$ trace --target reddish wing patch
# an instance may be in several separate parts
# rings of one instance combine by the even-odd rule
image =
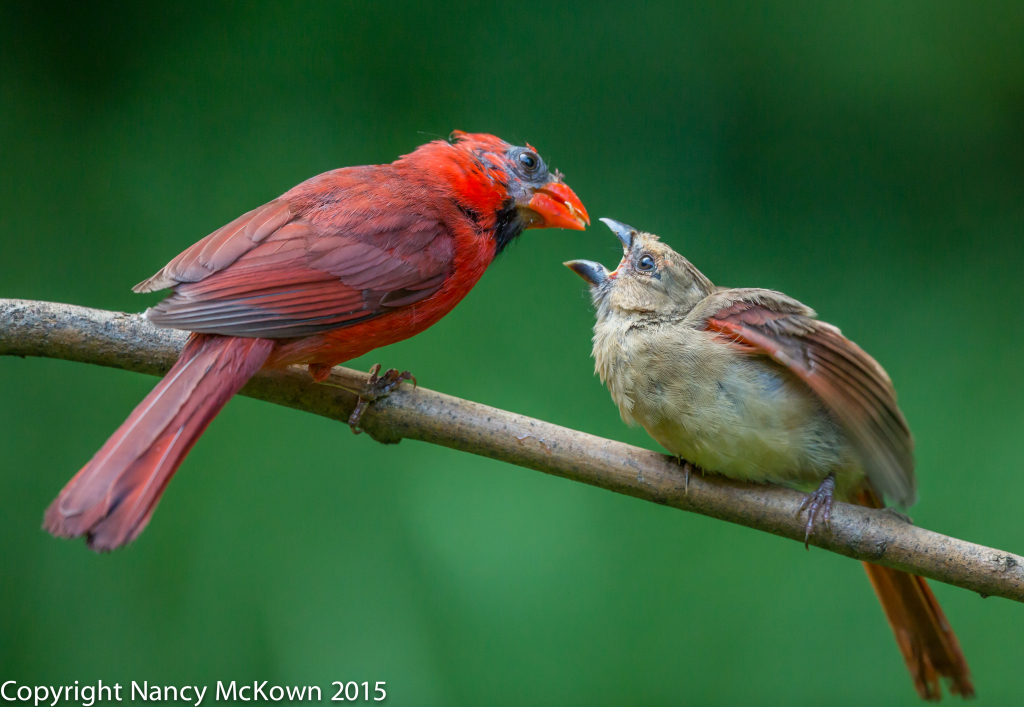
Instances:
[[[400,199],[377,184],[361,179],[330,193],[333,200],[349,194],[350,207],[327,220],[319,210],[306,207],[303,218],[297,218],[286,201],[279,200],[244,215],[185,251],[156,275],[136,288],[142,292],[167,286],[175,287],[174,294],[146,314],[157,325],[191,331],[248,337],[289,338],[306,336],[341,327],[419,302],[440,290],[451,268],[455,252],[453,239],[438,217],[426,212],[417,193],[404,195],[416,204],[396,204]],[[381,209],[383,197],[388,197],[394,209]]]
[[[708,318],[706,328],[721,335],[750,353],[764,354],[793,371],[818,395],[846,430],[872,482],[900,505],[911,505],[916,498],[913,474],[913,442],[907,424],[896,402],[895,392],[887,375],[873,359],[834,328],[795,311],[774,309],[765,302],[744,299],[731,303]]]
[[[767,338],[758,343],[746,340],[743,334],[743,327],[760,327],[772,321],[791,316],[791,313],[774,311],[740,299],[716,313],[713,318],[707,319],[707,328],[717,332],[727,339],[734,345],[750,352],[754,352],[761,348],[767,353],[773,353],[768,349],[779,349]]]
[[[181,253],[155,275],[135,287],[136,292],[157,291],[180,283],[199,281],[227,267],[294,218],[288,203],[276,200],[243,215],[209,235]]]

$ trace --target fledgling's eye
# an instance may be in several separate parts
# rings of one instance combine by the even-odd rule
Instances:
[[[648,254],[643,254],[637,261],[637,268],[642,271],[646,272],[651,271],[655,268],[655,262],[653,257]]]
[[[532,172],[536,170],[540,163],[539,159],[536,154],[528,151],[524,151],[518,155],[518,160],[522,167],[528,172]]]

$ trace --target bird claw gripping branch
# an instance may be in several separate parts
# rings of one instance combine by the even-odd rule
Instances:
[[[889,377],[876,361],[832,326],[817,320],[814,311],[787,295],[758,288],[717,288],[693,264],[652,235],[610,219],[602,219],[623,245],[623,258],[614,272],[594,261],[576,260],[565,264],[588,283],[597,314],[593,343],[596,370],[607,385],[624,421],[638,423],[680,461],[687,481],[691,470],[681,462],[686,458],[697,468],[748,482],[801,484],[818,481],[821,486],[802,501],[796,519],[806,510],[805,547],[815,529],[828,528],[834,499],[882,509],[885,497],[906,508],[916,499],[912,437]],[[948,680],[951,694],[973,696],[970,672],[957,639],[924,578],[878,565],[864,564],[920,697],[928,700],[941,697],[940,677]]]
[[[830,517],[834,502],[835,482],[835,474],[829,474],[821,483],[818,489],[804,498],[797,512],[797,518],[806,510],[807,514],[807,522],[805,528],[805,548],[809,550],[809,539],[814,530],[814,526],[819,519],[824,527],[829,527]]]
[[[348,421],[350,428],[354,434],[360,434],[359,424],[370,403],[386,397],[404,381],[411,380],[415,388],[417,384],[416,378],[408,371],[400,372],[396,369],[388,369],[383,376],[378,376],[381,366],[378,362],[369,370],[370,377],[364,390],[360,393],[358,401]]]
[[[449,141],[435,140],[389,164],[336,169],[311,178],[272,201],[245,214],[196,243],[134,289],[138,292],[173,291],[144,315],[154,325],[194,333],[172,370],[87,465],[68,483],[46,512],[44,527],[61,538],[86,536],[91,549],[107,552],[134,540],[148,523],[164,489],[192,446],[224,405],[257,371],[304,364],[315,382],[327,383],[333,366],[420,333],[444,317],[472,289],[497,255],[527,229],[556,228],[583,230],[590,220],[579,198],[530,146],[514,146],[492,135],[456,132]],[[411,375],[390,370],[363,393],[350,423],[355,432],[363,409]]]
[[[688,487],[691,474],[694,470],[695,467],[688,461],[679,456],[675,456],[674,459],[681,467],[684,475],[684,493],[688,496]]]

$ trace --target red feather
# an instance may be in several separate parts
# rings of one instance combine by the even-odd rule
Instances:
[[[98,551],[111,550],[134,539],[146,526],[167,484],[195,442],[223,406],[263,364],[274,345],[270,340],[198,335],[192,338],[169,373],[143,401],[85,467],[72,478],[46,512],[44,527],[54,535],[66,537],[88,536],[89,547]]]
[[[454,133],[454,142],[434,141],[391,164],[338,169],[307,180],[271,202],[245,214],[196,243],[134,289],[143,293],[173,287],[173,294],[146,314],[155,324],[200,333],[184,351],[179,362],[88,465],[72,479],[47,511],[45,527],[55,535],[74,537],[85,534],[95,549],[112,549],[133,539],[144,528],[167,482],[210,420],[259,368],[306,364],[315,380],[323,380],[334,365],[421,332],[447,314],[470,291],[496,256],[498,213],[513,206],[510,184],[527,194],[509,158],[510,145],[491,135]],[[552,221],[582,228],[587,212],[557,175],[549,183],[529,188],[547,192],[543,202],[565,210],[550,214]]]

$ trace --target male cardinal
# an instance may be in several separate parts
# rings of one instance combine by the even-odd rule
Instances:
[[[148,522],[168,482],[202,432],[231,397],[261,368],[305,364],[314,380],[323,382],[334,365],[412,336],[433,325],[461,301],[500,252],[525,229],[554,227],[581,230],[590,222],[582,204],[557,171],[552,175],[534,148],[513,146],[492,135],[454,132],[452,141],[433,141],[388,165],[343,168],[312,177],[273,201],[247,213],[193,245],[134,290],[142,293],[172,288],[173,294],[144,314],[155,325],[194,332],[173,368],[47,509],[44,527],[58,537],[86,536],[89,548],[110,551],[136,538]],[[391,370],[363,395],[372,400],[410,376]]]
[[[614,273],[597,263],[579,260],[565,264],[589,283],[597,313],[593,351],[597,370],[627,424],[638,423],[669,452],[703,468],[732,478],[818,489],[805,499],[808,538],[817,520],[827,523],[834,497],[880,509],[882,493],[904,507],[916,500],[912,439],[888,375],[876,362],[835,327],[816,320],[814,311],[786,295],[768,290],[716,288],[698,269],[654,236],[610,219],[602,219],[623,243],[624,256]],[[974,694],[966,661],[938,603],[923,578],[865,562],[865,566],[922,699],[940,699],[939,675],[949,679],[949,691],[967,698]]]

